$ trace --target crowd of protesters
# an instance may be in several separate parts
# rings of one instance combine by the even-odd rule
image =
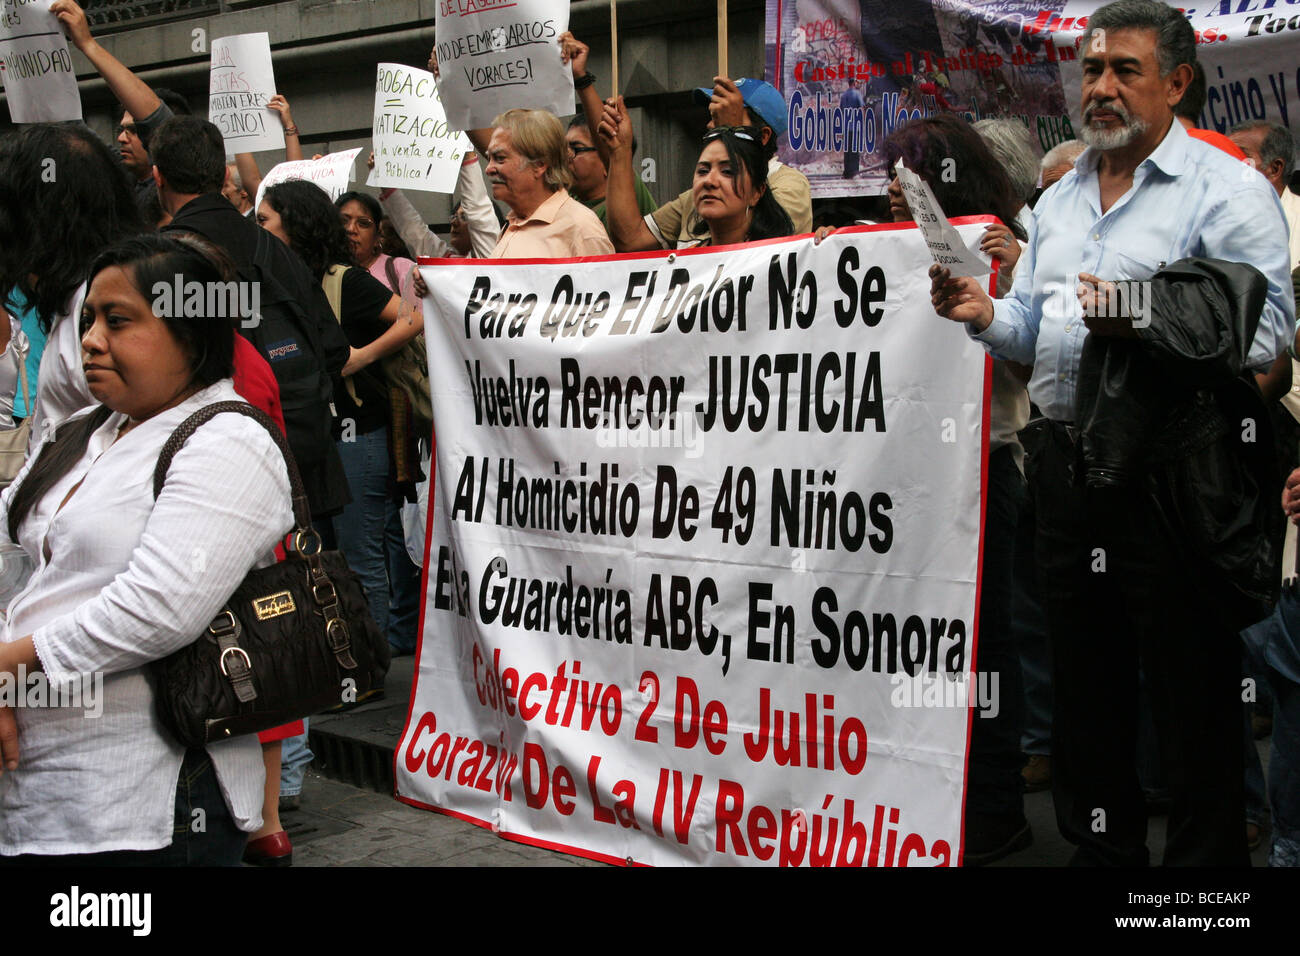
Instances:
[[[788,112],[780,92],[762,80],[719,77],[696,90],[704,130],[690,188],[659,206],[634,171],[635,131],[622,98],[601,100],[580,39],[559,38],[582,109],[569,123],[543,110],[512,109],[470,134],[447,240],[437,236],[399,189],[330,197],[312,182],[287,181],[258,192],[262,173],[249,153],[228,165],[221,134],[171,91],[152,89],[95,42],[76,2],[57,0],[51,8],[122,105],[113,145],[78,124],[28,124],[0,141],[0,300],[0,429],[30,427],[29,455],[0,498],[7,536],[31,561],[31,577],[7,595],[0,672],[105,673],[105,721],[0,707],[0,863],[289,864],[293,852],[278,815],[298,808],[309,753],[304,722],[194,750],[175,743],[154,717],[147,665],[192,640],[248,571],[274,561],[292,521],[287,473],[269,436],[242,417],[205,427],[177,454],[162,493],[153,495],[153,464],[172,429],[197,407],[238,397],[269,412],[282,429],[304,476],[313,523],[362,579],[371,613],[396,655],[416,649],[421,570],[405,544],[403,513],[427,475],[428,398],[399,380],[422,360],[419,257],[560,258],[750,242],[813,232],[809,180],[775,157]],[[947,216],[993,216],[979,247],[1000,265],[996,291],[933,267],[932,305],[994,356],[977,667],[1000,676],[997,715],[973,720],[965,814],[965,863],[991,863],[1033,843],[1022,794],[1051,787],[1058,824],[1080,865],[1146,865],[1149,816],[1168,814],[1167,865],[1241,865],[1268,838],[1272,865],[1300,865],[1300,799],[1294,647],[1281,627],[1246,654],[1238,633],[1270,617],[1284,573],[1287,521],[1300,515],[1300,383],[1292,381],[1300,275],[1300,214],[1293,138],[1285,126],[1255,121],[1219,135],[1194,128],[1206,95],[1192,29],[1179,11],[1155,0],[1117,0],[1094,13],[1082,42],[1081,140],[1059,144],[1040,159],[1022,122],[1001,118],[972,124],[948,110],[899,126],[882,145],[886,169],[899,160],[928,184]],[[193,321],[155,314],[146,291],[171,278],[258,283],[264,323]],[[1148,324],[1114,307],[1115,283],[1147,282]],[[274,97],[290,160],[304,157],[288,101]],[[914,219],[892,171],[886,219]],[[1254,740],[1272,734],[1267,785]],[[188,823],[198,805],[220,808],[197,833]],[[1252,315],[1224,315],[1223,301],[1253,302]],[[1064,305],[1047,290],[1078,277]],[[858,175],[859,154],[845,155],[844,177]],[[1245,449],[1240,420],[1259,422]]]

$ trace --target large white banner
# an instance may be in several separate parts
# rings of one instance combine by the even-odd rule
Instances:
[[[83,116],[75,72],[64,33],[58,19],[50,10],[51,0],[33,0],[23,3],[6,0],[0,8],[0,71],[12,123],[30,123],[81,120]]]
[[[976,622],[987,360],[963,329],[936,316],[929,304],[929,249],[915,227],[845,229],[816,247],[806,238],[735,248],[555,262],[426,260],[426,323],[438,453],[426,558],[426,604],[412,708],[395,759],[399,799],[488,825],[505,837],[617,863],[930,866],[958,864]],[[970,221],[959,228],[972,245],[984,226]]]
[[[283,127],[278,116],[266,105],[276,93],[268,33],[262,32],[213,39],[211,50],[209,119],[222,132],[228,154],[283,149],[285,145]]]
[[[568,29],[569,0],[439,0],[435,23],[440,92],[447,117],[454,128],[462,130],[488,127],[499,113],[517,107],[544,109],[561,116],[575,113],[572,71],[560,60],[559,36]]]
[[[367,180],[369,187],[390,187],[448,193],[454,189],[464,155],[471,147],[468,137],[450,126],[444,112],[433,75],[426,71],[394,63],[378,63],[372,134],[376,163]]]

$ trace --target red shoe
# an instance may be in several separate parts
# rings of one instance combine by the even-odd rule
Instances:
[[[250,865],[270,867],[286,867],[292,865],[292,846],[288,835],[282,830],[251,841],[247,844],[243,856],[243,862]]]

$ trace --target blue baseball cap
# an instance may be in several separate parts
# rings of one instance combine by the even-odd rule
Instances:
[[[741,92],[744,105],[760,119],[764,125],[769,126],[777,137],[784,135],[788,127],[786,104],[782,94],[770,84],[761,80],[749,78],[742,78],[735,81],[737,88]],[[702,87],[695,90],[695,98],[698,103],[706,104],[712,100],[713,87]]]

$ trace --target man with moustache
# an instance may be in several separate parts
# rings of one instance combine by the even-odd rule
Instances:
[[[1139,666],[1148,685],[1172,795],[1165,865],[1247,865],[1242,784],[1240,630],[1252,608],[1183,522],[1173,482],[1178,462],[1140,465],[1131,481],[1099,494],[1074,473],[1081,457],[1074,425],[1081,353],[1087,334],[1137,338],[1132,318],[1096,315],[1110,280],[1146,280],[1166,264],[1190,255],[1252,264],[1268,278],[1267,298],[1246,364],[1264,371],[1292,339],[1295,320],[1287,263],[1285,226],[1276,196],[1261,176],[1242,177],[1238,161],[1189,136],[1172,112],[1193,79],[1195,33],[1181,12],[1155,0],[1117,0],[1092,14],[1080,50],[1083,70],[1080,137],[1089,147],[1069,174],[1045,193],[1036,208],[1012,293],[995,304],[975,281],[932,267],[932,300],[939,315],[968,325],[968,332],[996,356],[1034,365],[1029,394],[1046,416],[1042,447],[1027,468],[1038,521],[1037,553],[1054,657],[1053,792],[1060,831],[1075,847],[1075,865],[1147,865],[1146,811],[1135,768]]]
[[[509,207],[508,222],[489,258],[567,258],[613,254],[614,248],[598,217],[566,189],[572,182],[563,127],[555,116],[544,110],[512,109],[496,118],[493,129],[469,131],[470,139],[488,158],[486,174],[495,198]]]

